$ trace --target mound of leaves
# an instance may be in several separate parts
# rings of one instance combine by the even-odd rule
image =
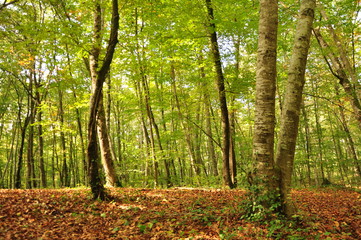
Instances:
[[[275,220],[268,222],[250,222],[243,219],[244,206],[245,190],[224,190],[190,189],[179,188],[163,190],[123,188],[108,189],[112,197],[111,201],[92,201],[89,189],[29,190],[0,190],[0,239],[148,239],[320,239],[361,239],[361,194],[346,190],[299,190],[292,192],[295,203],[300,210],[297,222],[283,222]]]

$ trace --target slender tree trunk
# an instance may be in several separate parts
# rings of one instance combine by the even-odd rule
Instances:
[[[237,186],[237,166],[236,155],[235,146],[236,146],[235,142],[235,138],[234,138],[236,133],[235,128],[235,113],[233,110],[230,114],[230,158],[229,162],[231,175],[231,180],[234,188],[235,187]]]
[[[20,105],[22,104],[19,104],[19,108],[18,115],[19,123],[21,130],[21,134],[19,150],[18,156],[17,165],[15,176],[15,188],[20,189],[21,187],[21,175],[23,163],[24,148],[26,135],[26,131],[29,123],[30,123],[30,117],[26,115],[23,126],[21,126],[21,109]]]
[[[79,108],[75,108],[76,117],[79,135],[80,139],[82,163],[82,173],[83,177],[82,181],[84,185],[88,183],[88,168],[86,158],[86,153],[82,126],[81,115]],[[72,67],[70,58],[69,53],[68,45],[66,45],[67,54],[68,66],[70,75],[73,79]],[[74,100],[77,101],[77,98],[76,89],[73,85],[73,90],[72,88]],[[90,71],[88,63],[87,64],[85,60],[87,70]]]
[[[36,188],[35,167],[34,168],[35,163],[34,154],[34,127],[36,112],[36,104],[33,98],[34,81],[35,75],[34,77],[34,73],[30,73],[29,94],[28,99],[29,97],[28,104],[30,113],[29,118],[29,130],[28,134],[27,155],[27,162],[26,183],[26,188],[30,189],[32,188]]]
[[[89,170],[88,171],[90,184],[94,200],[95,199],[100,199],[104,200],[106,196],[99,172],[99,159],[97,139],[97,124],[96,124],[100,101],[102,92],[103,84],[109,71],[110,65],[112,61],[116,45],[118,41],[119,17],[118,10],[118,0],[112,0],[112,9],[111,30],[109,38],[108,45],[104,60],[101,66],[99,64],[99,60],[101,44],[102,19],[101,12],[100,2],[95,2],[94,19],[94,24],[93,47],[89,59],[92,83],[93,83],[93,89],[90,101],[90,106],[88,128],[88,143],[87,154]]]
[[[144,138],[146,145],[147,155],[147,159],[151,159],[152,163],[154,186],[155,187],[159,186],[159,166],[156,154],[155,148],[155,144],[153,132],[153,127],[151,123],[149,125],[149,132],[148,130],[146,120],[147,115],[148,117],[147,109],[143,92],[143,88],[141,86],[141,82],[137,79],[135,83],[136,92],[138,96],[138,100],[139,106],[141,113],[141,119],[142,127]],[[149,121],[149,116],[148,119]]]
[[[116,120],[116,145],[115,143],[117,152],[114,153],[117,155],[118,163],[119,167],[120,165],[120,171],[123,175],[125,173],[125,169],[123,163],[124,161],[122,143],[122,137],[121,139],[122,133],[124,136],[124,130],[122,130],[121,126],[123,125],[121,119],[122,121],[121,115],[120,104],[117,103],[115,107],[114,106],[115,111],[114,112],[115,116],[114,117]]]
[[[27,189],[36,188],[35,170],[34,163],[35,165],[34,152],[34,127],[33,125],[35,122],[33,117],[31,113],[30,120],[30,125],[28,135],[27,155],[27,169],[26,180],[27,178],[26,184],[27,182],[26,187]]]
[[[219,101],[221,113],[222,125],[222,156],[223,168],[222,172],[223,180],[223,184],[231,188],[235,188],[231,178],[231,173],[229,161],[230,161],[230,146],[231,142],[230,133],[230,125],[228,111],[226,95],[224,81],[224,77],[221,62],[221,58],[219,50],[217,35],[216,30],[216,26],[214,22],[214,17],[213,8],[211,0],[206,0],[206,5],[208,14],[210,35],[211,48],[213,56],[214,65],[216,72],[217,76],[216,81],[219,97]]]
[[[208,150],[208,154],[211,161],[211,171],[213,176],[217,176],[219,175],[218,170],[218,164],[217,157],[213,140],[212,126],[211,120],[210,107],[209,98],[205,98],[205,108],[206,128],[207,136]]]
[[[309,122],[305,107],[303,103],[301,107],[302,108],[302,112],[303,118],[305,123],[304,123],[306,148],[307,162],[307,170],[308,184],[311,185],[311,167],[310,163],[312,154],[312,147],[310,133]]]
[[[56,183],[55,179],[56,173],[56,161],[57,163],[56,158],[57,158],[56,155],[56,147],[57,145],[56,140],[56,136],[54,131],[53,133],[52,144],[52,148],[53,148],[51,160],[52,162],[51,168],[52,170],[52,184],[53,188],[56,188]]]
[[[202,137],[200,129],[200,127],[196,127],[198,128],[194,130],[194,135],[193,144],[195,152],[196,161],[195,161],[199,168],[202,168],[206,178],[207,178],[208,175],[207,170],[202,157],[202,153],[201,148],[202,142],[203,142],[201,137]],[[196,122],[202,122],[201,117],[201,104],[198,104],[196,112],[197,112],[196,117]]]
[[[87,171],[88,173],[88,168],[86,160],[86,153],[84,139],[82,127],[80,111],[77,107],[75,110],[77,122],[78,129],[80,141],[81,149],[82,165],[83,183],[87,183],[88,182]],[[73,90],[74,98],[77,99],[75,92]]]
[[[8,187],[11,188],[15,188],[15,175],[16,167],[17,161],[16,163],[18,144],[19,138],[19,134],[18,134],[21,129],[20,127],[15,125],[12,131],[11,141],[9,144],[9,153],[7,157],[8,161],[9,165],[10,163],[9,170],[9,182]],[[1,128],[3,128],[4,125],[2,124]],[[19,119],[15,120],[18,121],[19,121]],[[0,136],[2,135],[1,133]]]
[[[361,169],[355,145],[351,132],[347,123],[346,117],[344,111],[344,109],[339,104],[340,121],[342,125],[342,127],[346,135],[347,143],[348,143],[347,146],[353,160],[354,166],[359,177],[361,178]],[[338,97],[339,96],[339,92],[337,87],[336,89],[336,93]]]
[[[38,110],[36,115],[38,124],[38,142],[39,160],[40,180],[40,185],[44,188],[48,187],[47,186],[46,173],[45,169],[44,156],[44,145],[42,119],[42,111],[41,105],[42,101],[40,91],[41,86],[41,82],[40,78],[38,79],[34,78],[35,92],[35,98],[34,100],[38,109]]]
[[[318,147],[318,156],[317,161],[319,165],[319,170],[321,174],[321,178],[322,182],[321,183],[325,180],[324,168],[323,149],[324,149],[323,144],[323,132],[321,126],[320,118],[319,113],[319,104],[318,99],[314,99],[314,111],[315,119],[316,131]],[[312,89],[314,93],[314,95],[318,96],[318,88],[317,83],[313,83],[312,81]],[[320,184],[318,177],[316,180],[316,183]]]
[[[155,132],[156,133],[154,133],[157,139],[158,146],[159,150],[161,153],[165,171],[165,179],[167,186],[168,187],[172,186],[172,184],[170,180],[170,176],[169,165],[163,152],[163,147],[161,141],[159,129],[158,124],[156,123],[152,109],[150,105],[149,87],[145,77],[142,73],[142,85],[144,92],[144,98],[147,115],[151,126],[151,139],[153,136],[153,127]]]
[[[339,79],[339,83],[343,88],[345,92],[351,99],[351,105],[353,109],[353,114],[354,118],[358,121],[359,128],[361,128],[361,103],[360,98],[358,93],[359,85],[358,83],[354,83],[349,79],[352,79],[352,71],[350,74],[347,70],[345,66],[348,61],[344,60],[346,63],[342,60],[347,56],[341,57],[337,56],[323,37],[319,29],[313,29],[313,32],[321,48],[324,52],[324,57],[327,64],[331,72],[335,77]]]
[[[111,187],[115,187],[120,185],[116,174],[115,165],[113,159],[109,136],[107,129],[108,129],[106,122],[105,112],[103,104],[103,98],[101,95],[100,99],[98,113],[97,118],[97,125],[98,123],[97,129],[101,152],[102,157],[101,157],[104,170],[106,179],[106,185]]]
[[[100,93],[99,102],[97,116],[97,135],[100,144],[101,160],[103,167],[105,175],[106,181],[106,185],[110,187],[116,187],[121,185],[119,180],[117,177],[116,170],[114,162],[115,158],[114,156],[109,134],[108,133],[110,113],[108,110],[107,114],[104,107],[103,92]],[[92,79],[92,91],[95,88],[97,79],[94,76]],[[89,66],[89,72],[93,72],[97,70],[92,69],[92,66]],[[108,109],[110,109],[110,100],[108,100]],[[77,124],[80,126],[82,125]],[[110,95],[107,96],[110,97]]]
[[[38,115],[37,120],[39,124],[38,127],[39,148],[39,163],[40,175],[41,185],[44,189],[45,188],[47,187],[47,183],[45,167],[44,158],[44,142],[43,135],[42,116],[42,110],[40,109],[38,113]]]
[[[60,135],[61,153],[62,158],[61,181],[62,187],[70,187],[70,182],[69,169],[67,159],[67,155],[66,140],[64,130],[64,118],[63,99],[63,93],[59,86],[58,92],[59,100],[59,119],[61,127]]]
[[[210,166],[211,172],[213,176],[217,176],[219,175],[218,170],[218,164],[217,157],[215,149],[213,136],[212,127],[211,104],[210,99],[210,95],[207,87],[205,70],[203,66],[203,64],[204,64],[202,55],[201,54],[199,58],[200,64],[200,76],[203,81],[202,82],[202,86],[201,86],[204,94],[203,96],[204,104],[204,108],[206,125],[207,145],[208,155],[210,159]]]
[[[178,96],[178,92],[176,82],[176,75],[175,70],[173,65],[171,65],[171,70],[170,75],[172,80],[171,84],[176,107],[178,112],[180,123],[184,131],[187,147],[190,158],[191,163],[191,167],[196,177],[200,176],[201,171],[199,167],[196,162],[196,155],[194,149],[193,143],[192,142],[192,138],[191,131],[189,125],[185,123],[185,120],[186,116],[184,116],[180,103]]]
[[[332,24],[328,23],[327,26],[328,31],[332,37],[334,45],[337,47],[338,53],[339,53],[338,58],[342,64],[342,67],[347,75],[351,82],[354,87],[355,94],[359,100],[360,96],[360,90],[361,92],[360,86],[354,66],[352,66],[350,58],[347,56],[347,52],[345,48],[346,44],[340,38],[336,32]],[[320,12],[323,18],[327,21],[329,21],[329,19],[324,9],[321,9]]]
[[[337,130],[335,132],[335,128],[337,129],[337,125],[336,124],[336,128],[334,124],[331,116],[331,112],[329,109],[327,112],[330,125],[330,130],[335,151],[337,162],[338,169],[338,173],[340,174],[342,182],[344,185],[344,181],[343,170],[340,164],[343,161],[342,156],[342,151],[340,147],[339,140],[336,135],[337,135]]]
[[[230,105],[233,108],[229,115],[230,127],[230,162],[231,178],[235,188],[237,185],[237,168],[236,149],[235,151],[236,145],[235,141],[236,131],[236,111],[234,108],[235,103],[236,99],[235,94],[231,95]],[[236,36],[236,39],[234,39],[235,54],[234,75],[234,83],[238,83],[239,79],[240,69],[239,71],[240,63],[240,36]]]
[[[291,203],[290,198],[290,191],[294,162],[295,151],[301,107],[303,88],[305,81],[305,73],[309,46],[314,15],[314,10],[316,6],[316,0],[301,0],[301,5],[292,54],[288,71],[288,78],[286,86],[284,101],[282,111],[279,138],[277,148],[276,164],[280,171],[280,188],[282,201],[285,202],[283,211],[289,218],[293,215],[295,211],[294,207]]]

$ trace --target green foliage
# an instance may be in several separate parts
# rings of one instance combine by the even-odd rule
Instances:
[[[221,176],[212,174],[214,167],[221,173],[221,147],[214,142],[221,142],[221,125],[217,93],[214,84],[214,74],[206,24],[207,14],[204,1],[124,1],[120,0],[120,22],[119,41],[107,82],[104,86],[104,102],[106,106],[108,126],[117,168],[117,172],[125,186],[155,187],[155,177],[158,176],[158,187],[167,185],[165,165],[170,167],[170,181],[176,186],[200,186],[221,187]],[[39,183],[40,136],[38,129],[43,128],[45,170],[48,186],[60,188],[64,156],[67,161],[72,186],[86,185],[86,162],[82,162],[86,151],[87,121],[91,84],[88,69],[88,59],[92,43],[92,13],[95,2],[87,0],[54,1],[40,0],[36,1],[18,1],[1,10],[0,25],[0,186],[8,188],[13,187],[20,149],[21,131],[25,121],[31,112],[42,113],[42,120],[36,119],[25,130],[21,175],[23,187],[26,179],[27,146],[29,141],[34,142],[34,181]],[[309,59],[304,99],[305,114],[301,113],[301,120],[295,162],[294,183],[303,186],[319,184],[323,174],[333,182],[347,185],[358,185],[360,178],[355,171],[358,161],[352,154],[350,139],[354,142],[356,156],[360,156],[360,129],[352,114],[353,110],[350,99],[341,88],[336,91],[337,80],[330,72],[317,43],[313,38]],[[213,0],[216,28],[219,39],[229,111],[235,116],[234,134],[239,186],[247,185],[245,172],[250,168],[252,156],[253,119],[258,25],[258,1]],[[360,72],[359,34],[360,30],[359,1],[347,0],[334,1],[324,0],[320,2],[330,19],[322,18],[318,10],[314,27],[323,31],[325,39],[332,43],[332,35],[327,32],[327,24],[331,24],[335,29],[356,73]],[[299,4],[294,1],[286,0],[279,4],[278,71],[277,113],[283,100],[284,86],[294,34],[294,26]],[[260,203],[271,200],[272,196],[258,197],[255,203],[249,203],[249,218],[260,218],[267,213]],[[102,1],[104,24],[102,46],[106,46],[109,32],[110,1]],[[156,131],[148,116],[145,95],[159,130],[159,139],[156,138]],[[211,134],[215,145],[215,167],[210,155],[210,141],[207,134]],[[34,131],[34,139],[30,140],[30,126]],[[65,154],[61,142],[62,134],[65,140]],[[331,46],[332,53],[338,54],[337,47]],[[60,101],[65,109],[64,114],[60,113]],[[202,170],[195,174],[194,165]],[[340,118],[342,110],[345,116],[345,122]],[[271,204],[271,209],[277,209],[277,205]],[[101,61],[104,56],[103,50],[100,54]],[[31,102],[37,102],[31,110]],[[40,103],[34,100],[39,95]],[[61,114],[64,120],[61,124]]]
[[[247,220],[260,222],[277,217],[282,216],[281,208],[282,209],[279,193],[266,190],[265,185],[261,184],[251,184],[248,189],[248,198],[243,203],[245,211],[242,218]]]

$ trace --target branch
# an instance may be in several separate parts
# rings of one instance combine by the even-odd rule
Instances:
[[[328,59],[327,58],[325,52],[324,54],[324,49],[329,48],[329,47],[325,41],[324,40],[319,30],[320,29],[312,29],[314,35],[321,49],[322,54],[325,61],[329,68],[329,69],[333,75],[341,81],[342,81],[342,78],[334,71],[332,66]]]
[[[119,17],[118,2],[118,1],[119,0],[113,0],[112,3],[112,11],[111,28],[110,37],[109,37],[107,49],[103,64],[99,71],[99,78],[105,78],[106,74],[107,74],[110,68],[110,65],[112,61],[115,50],[116,45],[118,42]]]
[[[337,106],[345,110],[346,111],[354,114],[355,112],[344,107],[341,103],[335,102],[331,100],[330,99],[325,97],[312,94],[308,93],[304,93],[304,95],[309,96],[315,98],[317,98],[325,100],[333,105]]]
[[[19,1],[20,0],[14,0],[10,2],[6,3],[8,2],[5,0],[3,4],[2,2],[2,5],[0,7],[0,11],[6,7]]]
[[[184,116],[184,118],[193,124],[198,128],[208,137],[219,147],[222,148],[221,144],[217,141],[211,136],[200,126],[189,118],[188,116]]]

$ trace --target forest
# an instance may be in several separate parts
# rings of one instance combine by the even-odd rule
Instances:
[[[289,197],[299,196],[292,189],[307,189],[323,187],[343,188],[344,194],[357,194],[344,189],[359,190],[361,179],[361,65],[361,2],[357,0],[304,0],[297,1],[258,0],[173,0],[82,0],[1,0],[0,5],[0,189],[13,189],[14,193],[28,193],[17,189],[33,189],[32,194],[48,190],[43,196],[59,196],[55,189],[91,189],[92,199],[108,200],[118,195],[113,188],[133,196],[129,189],[143,189],[147,193],[139,199],[166,195],[166,189],[223,189],[225,197],[233,198],[232,191],[244,197],[243,189],[248,189],[251,208],[247,216],[253,219],[259,213],[279,213],[288,217],[294,216],[297,210]],[[153,225],[136,226],[141,233],[151,232]],[[355,195],[357,211],[361,212],[360,195]],[[360,232],[353,230],[351,236],[361,236]],[[159,189],[154,193],[148,193],[149,189]]]

